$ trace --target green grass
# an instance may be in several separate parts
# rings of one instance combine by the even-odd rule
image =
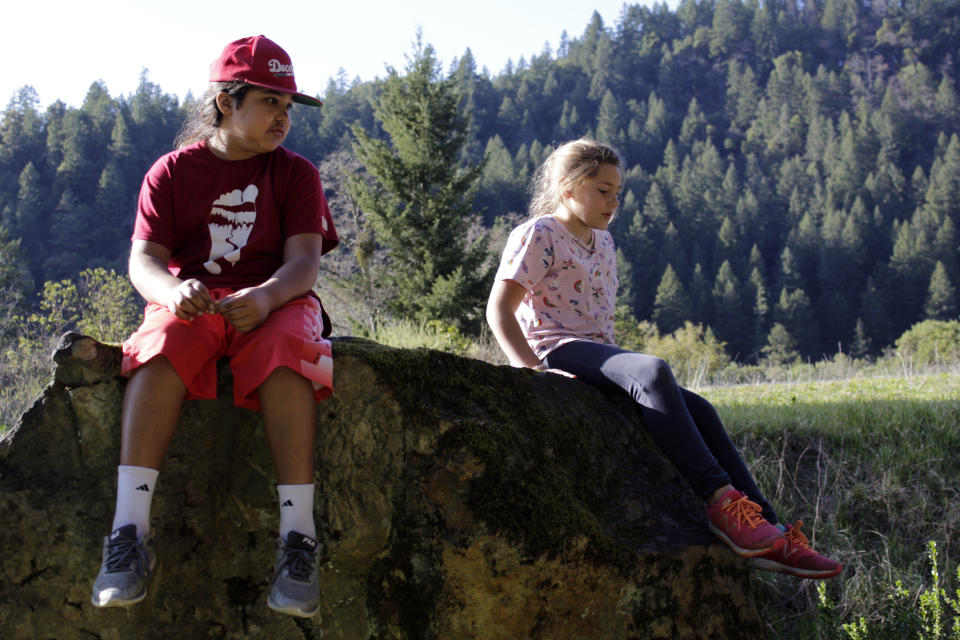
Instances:
[[[804,519],[804,529],[817,549],[844,562],[844,574],[826,585],[840,622],[853,622],[860,617],[878,624],[892,614],[890,594],[897,579],[915,594],[930,582],[926,547],[931,540],[937,544],[941,569],[950,590],[960,554],[956,533],[960,528],[960,375],[953,373],[792,384],[769,384],[701,389],[701,393],[713,402],[760,484],[784,520]],[[760,573],[761,595],[771,638],[848,637],[818,626],[814,583]]]

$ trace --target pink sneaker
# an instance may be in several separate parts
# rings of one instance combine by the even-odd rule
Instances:
[[[765,520],[761,515],[761,509],[758,504],[748,499],[746,495],[732,488],[722,496],[718,501],[707,508],[710,529],[718,537],[731,547],[735,553],[743,557],[752,557],[776,551],[785,546],[786,542],[783,532]]]
[[[798,521],[793,525],[786,524],[787,530],[785,536],[787,543],[783,548],[750,559],[751,565],[755,568],[761,570],[779,572],[807,579],[825,579],[834,577],[840,574],[842,570],[842,564],[818,554],[810,547],[808,539],[800,530],[803,521]]]

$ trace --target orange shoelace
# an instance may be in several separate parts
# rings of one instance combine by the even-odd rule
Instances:
[[[739,499],[722,506],[722,509],[734,515],[738,522],[746,522],[751,529],[755,529],[766,520],[760,515],[761,509],[759,505],[745,497]]]
[[[799,530],[803,525],[803,520],[798,520],[789,531],[787,531],[785,535],[791,545],[793,545],[812,550],[809,543],[809,539]]]

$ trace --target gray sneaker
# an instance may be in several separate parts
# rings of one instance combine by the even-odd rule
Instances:
[[[93,586],[91,602],[98,607],[129,606],[145,599],[147,583],[152,576],[156,560],[152,537],[149,533],[138,539],[135,525],[129,524],[117,529],[104,539],[101,568]]]
[[[276,545],[275,574],[270,587],[268,598],[268,607],[279,612],[301,617],[312,617],[319,611],[320,603],[317,563],[319,547],[316,540],[298,532],[292,530],[285,541],[278,539]]]

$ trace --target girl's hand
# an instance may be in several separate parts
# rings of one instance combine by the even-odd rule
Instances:
[[[216,304],[216,311],[229,321],[236,330],[244,333],[254,330],[264,322],[272,310],[269,295],[263,290],[257,287],[242,289],[220,299]]]
[[[190,321],[205,313],[213,313],[215,309],[215,304],[206,287],[198,279],[188,279],[172,289],[166,307],[179,318]]]

